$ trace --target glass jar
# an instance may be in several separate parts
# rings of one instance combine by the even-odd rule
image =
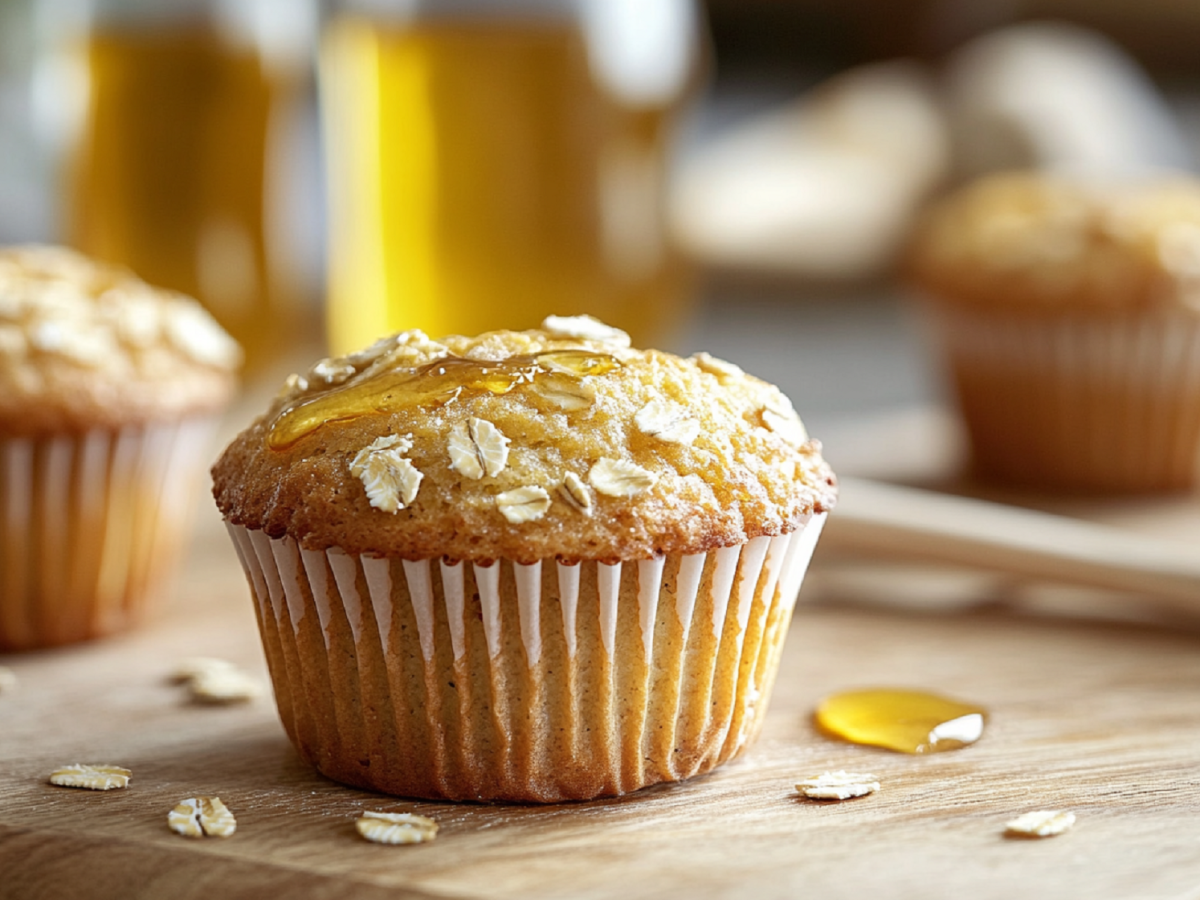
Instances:
[[[250,368],[266,361],[300,307],[289,218],[293,145],[298,117],[302,115],[317,30],[316,0],[45,0],[40,10],[58,36],[57,85],[77,90],[56,92],[66,120],[65,240],[90,256],[128,266],[148,282],[196,296],[245,348]]]
[[[392,331],[419,328],[432,335],[536,326],[548,314],[588,313],[627,330],[640,342],[653,342],[679,319],[691,289],[690,268],[668,239],[664,211],[667,173],[677,124],[698,80],[699,19],[692,0],[345,0],[337,5],[322,40],[320,74],[329,197],[327,325],[332,352],[348,352]]]

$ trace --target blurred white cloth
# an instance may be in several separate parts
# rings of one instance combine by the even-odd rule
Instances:
[[[1161,94],[1130,57],[1108,40],[1084,28],[1058,23],[1029,23],[999,29],[963,45],[938,72],[911,61],[896,61],[849,69],[794,103],[754,118],[701,147],[685,164],[672,198],[672,226],[683,247],[704,263],[723,269],[769,273],[817,281],[861,281],[888,275],[920,208],[940,185],[1000,169],[1042,167],[1118,176],[1154,168],[1191,168],[1189,150]]]
[[[878,275],[891,257],[915,207],[943,175],[948,165],[949,142],[930,72],[915,62],[899,61],[852,69],[825,83],[794,105],[762,115],[712,142],[686,163],[673,198],[672,217],[675,231],[685,247],[701,259],[729,268],[770,270],[830,281]]]
[[[985,35],[962,46],[947,61],[944,78],[956,173],[967,178],[1002,169],[1037,167],[1072,170],[1099,175],[1121,175],[1153,168],[1190,168],[1193,163],[1178,126],[1159,91],[1136,63],[1117,45],[1096,32],[1067,23],[1039,22],[1010,26]]]

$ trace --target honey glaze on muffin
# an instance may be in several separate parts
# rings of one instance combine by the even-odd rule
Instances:
[[[660,351],[631,349],[626,334],[587,317],[549,317],[539,330],[430,339],[418,330],[391,336],[356,354],[318,362],[305,376],[292,376],[272,407],[229,448],[214,468],[215,498],[229,522],[276,536],[291,535],[305,548],[417,559],[439,557],[476,561],[506,558],[514,561],[647,559],[667,553],[695,553],[789,532],[834,504],[835,480],[784,393],[705,353],[684,359]]]

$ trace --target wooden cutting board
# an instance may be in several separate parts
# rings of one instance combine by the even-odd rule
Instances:
[[[1200,887],[1200,634],[1145,626],[1031,618],[991,610],[937,614],[800,605],[762,738],[743,758],[691,783],[656,787],[624,798],[548,807],[458,805],[407,801],[341,787],[312,772],[291,750],[268,698],[238,708],[193,706],[165,678],[179,658],[199,654],[223,656],[266,678],[248,596],[234,555],[213,516],[206,516],[167,615],[136,635],[71,649],[1,658],[20,678],[18,689],[0,696],[0,898],[197,898],[452,897],[456,898],[665,897],[1000,897],[1193,898]],[[828,692],[867,684],[931,688],[985,704],[993,716],[983,740],[966,750],[920,757],[840,744],[815,734],[809,713]],[[353,831],[354,818],[365,809],[421,812],[442,824],[439,838],[427,846],[391,847],[368,844]],[[181,798],[218,794],[238,817],[238,832],[229,839],[189,840],[166,830],[166,814]],[[795,780],[835,769],[876,773],[883,788],[872,796],[836,805],[801,800],[794,791]],[[59,765],[83,761],[119,763],[135,772],[129,789],[104,793],[53,788],[45,779]],[[1004,838],[1003,823],[1023,811],[1073,809],[1079,823],[1066,835],[1039,841]]]

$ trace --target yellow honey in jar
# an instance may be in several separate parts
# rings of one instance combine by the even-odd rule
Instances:
[[[268,200],[271,132],[301,93],[299,74],[269,64],[252,44],[233,42],[203,21],[162,27],[98,27],[79,39],[76,50],[87,76],[87,105],[78,137],[70,152],[66,217],[69,243],[95,258],[126,265],[147,282],[196,296],[243,346],[249,362],[258,362],[295,312],[294,284],[271,258]]]
[[[433,335],[534,327],[548,314],[590,313],[631,333],[635,342],[650,343],[679,317],[690,286],[689,269],[666,237],[662,205],[669,146],[682,95],[642,105],[623,101],[599,81],[583,32],[571,20],[495,17],[379,21],[348,13],[331,23],[322,45],[321,73],[329,190],[328,332],[332,353],[346,353],[391,332],[417,327]]]

